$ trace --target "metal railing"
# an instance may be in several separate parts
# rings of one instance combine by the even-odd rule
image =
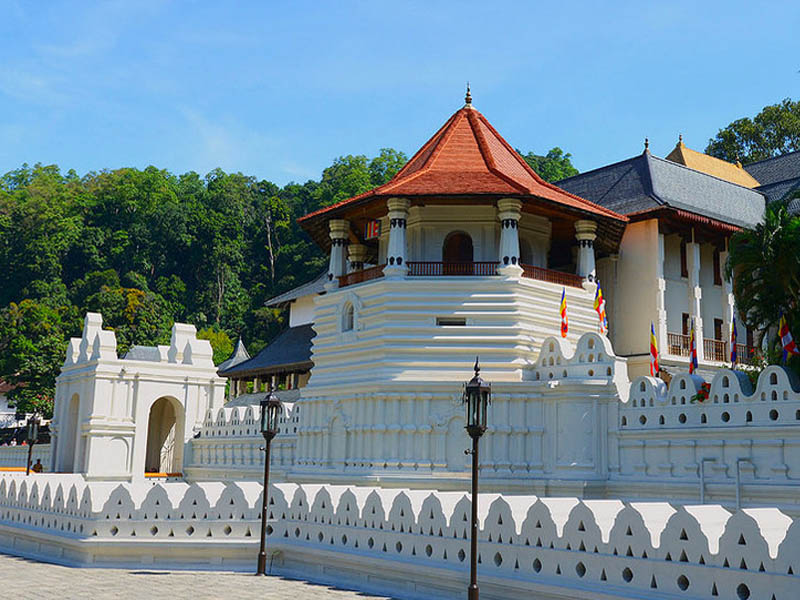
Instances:
[[[520,264],[523,270],[523,277],[544,281],[560,285],[581,288],[584,279],[580,276],[575,274],[552,270],[540,267],[530,265]]]
[[[498,262],[441,262],[425,261],[423,262],[408,262],[408,276],[492,276],[497,275]]]
[[[383,270],[386,265],[380,265],[361,270],[352,272],[338,277],[339,287],[344,287],[383,277]]]

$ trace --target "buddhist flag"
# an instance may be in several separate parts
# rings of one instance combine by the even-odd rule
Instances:
[[[782,313],[779,324],[779,335],[783,351],[783,362],[785,364],[789,354],[800,354],[800,353],[793,339],[784,315]]]
[[[608,327],[608,323],[606,313],[606,305],[599,282],[597,285],[596,294],[594,302],[594,308],[598,314],[599,320],[599,329],[601,334],[607,333]]]
[[[565,288],[562,288],[562,297],[560,306],[561,324],[561,337],[566,338],[568,331],[567,305],[565,293]]]
[[[368,240],[376,238],[380,236],[380,227],[381,223],[380,220],[371,220],[366,223],[365,230],[365,240]]]
[[[659,371],[658,356],[657,339],[655,334],[654,327],[653,323],[651,321],[650,348],[650,375],[656,377]]]
[[[730,342],[731,346],[730,359],[732,366],[736,366],[738,356],[737,355],[737,333],[736,320],[734,315],[732,323],[731,337]]]
[[[690,340],[690,356],[689,373],[693,374],[696,369],[697,371],[698,365],[695,329],[695,323],[693,318],[691,323]]]

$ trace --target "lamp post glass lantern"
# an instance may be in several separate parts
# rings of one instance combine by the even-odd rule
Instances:
[[[472,450],[465,451],[472,455],[471,534],[470,579],[468,590],[468,600],[479,600],[479,592],[477,584],[477,516],[478,486],[478,443],[480,438],[487,429],[488,421],[488,406],[491,402],[491,385],[485,382],[480,376],[480,368],[477,356],[474,368],[475,373],[472,379],[465,385],[463,399],[466,412],[465,419],[465,428],[472,439]]]
[[[39,429],[41,418],[36,412],[28,419],[27,426],[27,434],[28,454],[26,466],[26,477],[30,473],[32,457],[32,452],[34,444],[37,442],[39,434]]]
[[[260,403],[260,430],[265,440],[264,453],[264,473],[262,503],[260,548],[258,559],[257,575],[266,575],[266,546],[269,480],[270,452],[270,445],[273,438],[277,435],[279,428],[279,420],[282,413],[282,403],[273,393],[270,386],[267,393]]]
[[[476,434],[479,438],[484,433],[487,427],[488,411],[488,406],[491,401],[491,385],[485,382],[479,375],[480,369],[478,358],[477,358],[474,366],[475,374],[465,387],[463,402],[466,410],[465,421],[468,432],[473,438]]]

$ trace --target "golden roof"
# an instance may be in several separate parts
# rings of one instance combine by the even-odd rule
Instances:
[[[742,167],[741,163],[733,164],[711,156],[695,151],[685,146],[681,136],[676,146],[666,159],[693,169],[748,188],[757,188],[761,184]]]

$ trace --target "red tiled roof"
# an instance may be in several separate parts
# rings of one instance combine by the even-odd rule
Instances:
[[[466,106],[456,112],[389,182],[364,193],[301,217],[301,222],[368,198],[382,196],[486,195],[534,196],[576,209],[624,222],[627,218],[611,210],[569,193],[539,177],[524,160],[500,135],[480,112],[470,106]]]

